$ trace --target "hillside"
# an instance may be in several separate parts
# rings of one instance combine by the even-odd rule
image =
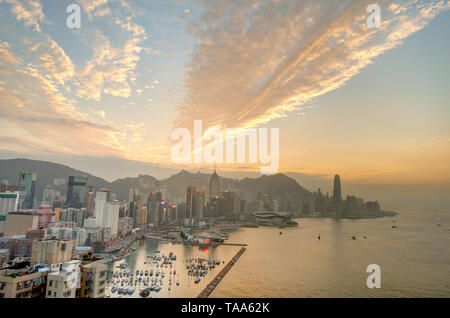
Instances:
[[[103,179],[82,171],[77,170],[67,166],[46,161],[31,160],[25,159],[11,159],[9,160],[0,160],[0,181],[6,179],[8,180],[10,184],[18,184],[21,171],[26,170],[32,171],[37,174],[36,189],[36,197],[38,201],[42,200],[43,191],[47,185],[52,184],[55,177],[61,178],[65,178],[67,183],[68,176],[88,176],[89,184],[90,185],[100,188],[109,186],[109,183]],[[61,191],[64,196],[67,191],[67,184],[63,186],[57,187],[58,191]]]
[[[173,175],[166,179],[158,180],[152,176],[146,175],[140,175],[134,178],[124,178],[116,180],[111,183],[85,172],[77,170],[67,166],[50,162],[24,159],[14,159],[10,160],[0,160],[0,180],[6,179],[13,184],[17,184],[21,170],[29,170],[37,173],[36,197],[39,202],[42,200],[43,191],[48,184],[53,184],[53,178],[58,177],[67,179],[70,176],[88,176],[88,185],[98,188],[108,187],[115,193],[120,201],[128,200],[129,190],[132,188],[136,188],[142,193],[146,195],[153,191],[156,186],[156,181],[160,181],[160,187],[167,189],[168,197],[175,202],[179,202],[185,199],[186,191],[186,186],[191,185],[196,186],[198,190],[203,190],[208,198],[209,192],[209,186],[210,174],[199,173],[193,173],[183,170],[178,173]],[[283,174],[277,174],[275,175],[265,175],[258,178],[246,178],[241,180],[237,180],[229,178],[219,177],[220,191],[234,191],[240,194],[241,197],[248,200],[254,200],[259,192],[264,193],[269,193],[272,197],[285,196],[304,198],[308,197],[312,194],[300,185],[293,179]],[[67,184],[57,188],[65,196],[67,189]]]

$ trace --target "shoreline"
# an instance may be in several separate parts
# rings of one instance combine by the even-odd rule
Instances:
[[[357,219],[355,220],[362,219],[372,219],[390,217],[394,217],[399,215],[399,212],[389,211],[380,211],[382,214],[370,216],[360,216],[362,217],[354,216],[343,216],[339,217],[331,216],[297,216],[293,218],[297,219],[304,218],[308,218],[315,219],[313,218],[322,219]]]

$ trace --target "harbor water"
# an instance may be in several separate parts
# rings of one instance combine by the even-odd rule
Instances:
[[[242,228],[235,232],[230,232],[229,243],[248,243],[247,250],[211,294],[210,297],[450,297],[450,211],[401,211],[397,217],[389,218],[351,220],[347,219],[297,219],[298,227],[280,229],[276,227]],[[150,297],[196,297],[234,255],[241,248],[237,246],[220,246],[212,249],[202,250],[197,247],[180,245],[162,244],[152,240],[136,241],[136,250],[128,258],[114,263],[114,267],[123,262],[127,262],[130,270],[145,269],[144,260],[156,249],[167,255],[171,251],[178,257],[174,265],[181,286],[173,286],[169,292],[167,283],[163,284],[161,291],[157,293],[152,292]],[[195,284],[193,276],[188,276],[184,261],[193,257],[219,259],[222,264],[201,278],[201,283]],[[378,264],[381,269],[381,288],[368,289],[365,282],[370,274],[365,271],[369,264]],[[139,287],[134,295],[121,297],[139,297]]]

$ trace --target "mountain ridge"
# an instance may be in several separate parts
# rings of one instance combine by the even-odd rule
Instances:
[[[169,198],[175,201],[181,201],[185,198],[186,188],[187,185],[196,186],[198,190],[204,191],[207,199],[209,195],[209,182],[210,174],[198,172],[190,172],[184,169],[173,175],[161,180],[146,174],[142,174],[137,177],[129,177],[117,179],[110,183],[104,179],[88,173],[60,164],[49,161],[34,160],[19,158],[17,159],[8,159],[0,160],[0,181],[6,179],[12,184],[18,184],[20,171],[25,170],[29,170],[37,173],[36,192],[35,198],[40,202],[42,199],[42,194],[47,185],[53,184],[53,178],[58,177],[67,179],[69,175],[88,176],[88,185],[98,188],[111,188],[113,193],[116,193],[117,197],[120,201],[127,200],[129,193],[129,189],[136,188],[142,193],[147,194],[155,190],[157,180],[160,188],[166,188]],[[310,196],[311,192],[305,189],[293,179],[281,173],[273,175],[264,175],[257,178],[253,178],[233,179],[219,176],[220,191],[234,191],[238,193],[248,200],[254,199],[258,192],[269,192],[274,196],[286,195],[290,196],[294,195],[303,198]],[[55,188],[64,196],[67,190],[67,184]]]

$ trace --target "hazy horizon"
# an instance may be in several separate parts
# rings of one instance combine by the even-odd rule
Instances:
[[[346,179],[345,175],[341,175],[342,187],[343,195],[355,195],[366,200],[377,200],[381,203],[383,208],[388,209],[402,210],[405,209],[426,210],[441,209],[448,210],[450,206],[450,199],[447,194],[450,190],[450,183],[440,185],[426,184],[385,184],[355,183]],[[103,179],[109,182],[128,177],[135,178],[141,175],[149,175],[161,180],[165,179],[175,174],[179,173],[182,169],[175,169],[146,164],[146,163],[123,160],[116,161],[114,165],[109,166],[106,170],[100,157],[99,162],[94,163],[92,158],[78,158],[79,162],[72,165],[65,162],[46,158],[32,157],[22,158],[11,156],[0,155],[0,160],[17,159],[23,159],[45,161],[56,163],[68,166],[71,168],[82,171]],[[292,178],[308,190],[312,192],[320,188],[323,193],[332,193],[333,182],[332,180],[333,176],[313,176],[287,171],[284,174]],[[257,178],[261,176],[258,172],[249,172],[222,170],[218,169],[218,174],[222,177],[237,179],[242,179],[246,177],[253,178]],[[212,173],[212,169],[206,168],[194,170],[187,168],[186,170],[192,173],[200,172],[207,174]],[[0,182],[2,177],[0,170]]]

